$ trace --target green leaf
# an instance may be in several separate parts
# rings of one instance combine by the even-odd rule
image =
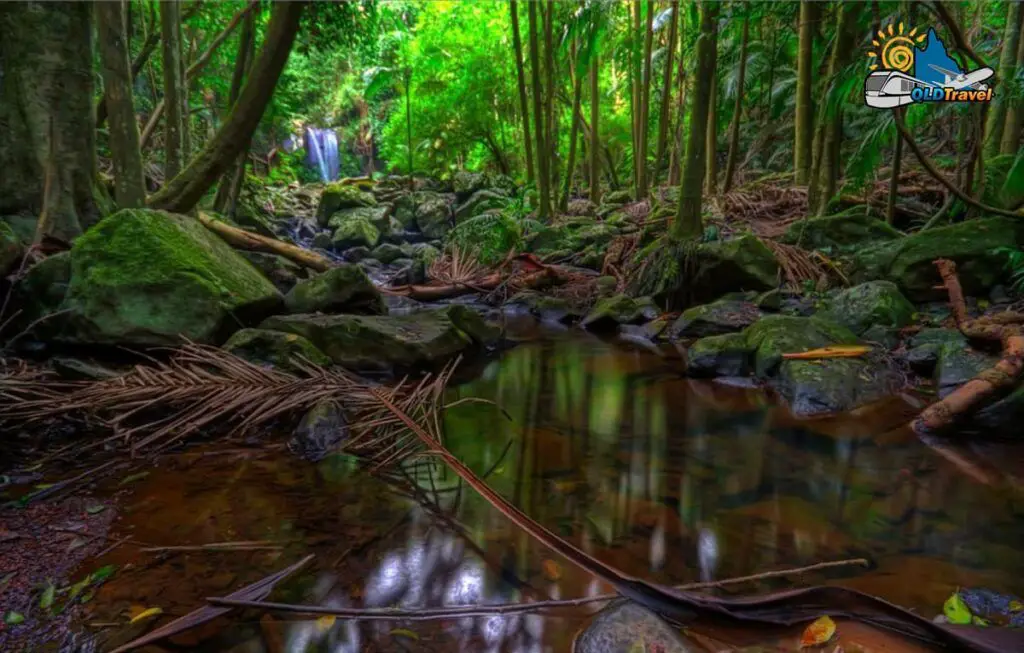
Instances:
[[[14,611],[8,611],[4,616],[4,623],[11,626],[16,625],[23,623],[25,619],[22,614]]]
[[[143,479],[149,475],[149,471],[145,471],[134,474],[128,476],[121,480],[119,484],[121,486]]]
[[[97,504],[86,507],[86,512],[91,515],[97,514],[105,510],[106,506],[103,504]]]
[[[973,615],[960,596],[957,590],[946,600],[943,606],[943,612],[950,623],[964,625],[972,623]]]
[[[50,610],[54,603],[56,588],[52,582],[48,581],[39,602],[39,607],[45,610]]]
[[[107,565],[95,571],[89,576],[89,581],[92,583],[101,583],[112,577],[116,570],[116,565]]]

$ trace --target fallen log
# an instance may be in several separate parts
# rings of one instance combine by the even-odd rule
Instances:
[[[1002,359],[994,366],[978,375],[923,411],[911,424],[911,428],[919,435],[929,434],[951,426],[960,416],[997,393],[1016,384],[1024,370],[1024,329],[1019,324],[1024,317],[1013,313],[1003,314],[989,318],[972,319],[968,317],[963,293],[954,261],[939,258],[934,262],[946,288],[954,320],[959,330],[968,338],[984,340],[999,340],[1002,345]]]
[[[558,282],[561,277],[556,267],[549,266],[537,271],[516,275],[510,275],[499,272],[494,272],[467,282],[446,284],[410,284],[381,290],[389,294],[404,296],[420,301],[433,301],[456,297],[477,292],[491,292],[506,282],[517,289],[536,288]]]
[[[207,214],[199,211],[198,218],[203,226],[212,231],[234,247],[248,250],[272,253],[282,256],[302,266],[321,272],[337,266],[334,262],[320,255],[297,246],[234,227]]]

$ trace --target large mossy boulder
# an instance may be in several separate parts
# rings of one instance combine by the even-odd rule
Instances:
[[[788,360],[782,363],[772,386],[787,400],[790,409],[796,416],[809,417],[848,411],[860,406],[885,398],[897,390],[901,381],[899,376],[884,366],[860,359],[843,358],[816,360]]]
[[[694,342],[687,351],[687,373],[692,376],[701,377],[712,376],[743,376],[749,374],[751,353],[745,335],[741,333],[728,333],[700,338]]]
[[[308,363],[320,366],[330,365],[331,360],[307,339],[295,334],[262,329],[246,328],[234,333],[223,346],[224,349],[248,361],[258,365],[267,365],[287,371],[295,371]]]
[[[364,219],[374,226],[383,235],[390,233],[390,219],[392,211],[390,204],[385,206],[359,207],[344,209],[335,212],[328,221],[327,226],[335,230],[352,219]]]
[[[599,299],[580,324],[586,328],[594,331],[613,329],[619,325],[636,324],[652,320],[657,317],[659,311],[653,301],[649,297],[633,298],[623,294],[610,297]]]
[[[475,217],[492,210],[504,208],[508,203],[508,199],[504,194],[491,190],[486,189],[477,191],[464,202],[456,208],[454,215],[455,222],[458,224],[470,218]]]
[[[451,230],[453,226],[452,208],[453,196],[447,195],[433,194],[433,196],[426,199],[416,206],[415,223],[420,232],[430,239],[443,239]]]
[[[302,267],[290,260],[279,255],[262,252],[248,251],[240,251],[239,253],[276,286],[280,292],[286,293],[292,289],[299,280],[305,276],[305,272]]]
[[[712,303],[692,307],[684,311],[680,317],[668,328],[669,337],[703,337],[741,331],[756,322],[763,315],[756,305],[747,301],[728,299],[723,299]]]
[[[5,222],[0,221],[0,277],[4,276],[13,266],[16,261],[21,257],[22,251],[22,246],[21,241],[12,228]]]
[[[848,344],[856,344],[858,340],[856,335],[843,326],[815,317],[810,318],[781,315],[770,315],[763,318],[744,331],[749,346],[754,355],[754,368],[757,375],[763,377],[771,376],[782,362],[784,353],[796,353],[831,345]]]
[[[859,206],[856,213],[845,213],[817,218],[811,218],[794,222],[780,239],[783,243],[800,246],[806,249],[834,250],[838,251],[871,243],[892,241],[900,238],[902,234],[890,225],[870,215],[865,215]]]
[[[422,311],[405,315],[377,316],[347,315],[312,315],[308,314],[270,317],[260,328],[300,335],[307,339],[339,365],[355,370],[388,370],[394,368],[406,369],[437,364],[448,360],[469,348],[492,343],[498,336],[496,330],[486,324],[480,316],[464,306],[454,305],[440,310]]]
[[[940,279],[933,261],[943,258],[954,260],[964,292],[969,295],[982,294],[1005,278],[1005,254],[998,252],[999,248],[1019,246],[1024,240],[1024,221],[1005,217],[994,217],[966,221],[949,226],[934,228],[894,241],[863,248],[853,255],[849,277],[855,282],[879,279],[887,279],[898,285],[902,292],[912,301],[923,301],[944,298],[944,291],[939,287]]]
[[[354,313],[385,314],[386,309],[379,292],[361,268],[356,265],[347,264],[332,268],[309,279],[300,282],[284,297],[286,309],[290,313]]]
[[[336,227],[332,237],[332,243],[335,248],[341,250],[360,246],[372,249],[379,243],[381,236],[380,230],[366,217],[355,215],[349,216]]]
[[[458,225],[448,236],[447,243],[448,247],[457,247],[464,252],[474,252],[478,261],[485,265],[494,265],[505,259],[509,252],[519,247],[521,243],[521,229],[514,219],[501,213],[487,213],[467,220]]]
[[[772,289],[778,285],[779,266],[770,249],[758,238],[750,233],[733,239],[702,244],[697,249],[698,273],[694,287],[702,298],[716,298],[729,292],[744,290],[761,291]]]
[[[958,341],[953,338],[939,346],[936,363],[933,374],[933,378],[939,398],[943,398],[961,385],[972,379],[984,371],[993,367],[999,360],[998,356],[990,354],[971,348],[966,341]]]
[[[915,308],[900,291],[896,284],[889,281],[871,281],[842,291],[830,301],[826,309],[820,312],[820,316],[848,328],[856,334],[861,335],[874,325],[893,328],[901,328],[911,324],[914,318]]]
[[[344,209],[375,206],[377,202],[372,194],[364,191],[354,185],[347,185],[337,182],[326,186],[322,192],[316,213],[318,223],[322,226],[327,226],[328,222],[335,212]]]
[[[142,209],[120,211],[106,218],[75,241],[71,254],[71,277],[63,308],[69,311],[67,337],[75,342],[151,346],[180,344],[184,338],[197,343],[218,343],[239,327],[258,321],[279,309],[283,298],[271,282],[228,245],[192,217]]]
[[[678,629],[672,626],[655,613],[636,603],[624,600],[616,602],[595,614],[588,626],[578,635],[573,645],[573,653],[629,653],[646,652],[671,653],[697,653],[705,649],[685,638]]]

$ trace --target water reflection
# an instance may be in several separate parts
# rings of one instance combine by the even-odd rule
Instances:
[[[510,349],[472,382],[451,390],[452,399],[479,395],[499,404],[463,403],[449,411],[445,425],[448,446],[497,490],[542,523],[595,556],[632,574],[669,584],[712,580],[834,559],[867,556],[875,566],[869,571],[839,570],[807,581],[843,583],[932,615],[957,585],[981,585],[1021,594],[1024,568],[1015,546],[1024,536],[1021,494],[982,484],[905,432],[893,431],[914,410],[896,400],[882,409],[815,423],[797,422],[756,390],[688,381],[673,372],[673,363],[644,351],[627,351],[575,333]],[[138,540],[175,544],[251,539],[290,540],[287,559],[316,552],[318,571],[279,590],[274,599],[325,605],[435,607],[596,595],[610,589],[545,552],[443,468],[420,461],[408,467],[404,483],[369,476],[344,457],[333,457],[314,467],[290,458],[269,457],[241,464],[218,457],[157,471],[136,487],[127,502],[124,529]],[[435,622],[274,621],[287,651],[425,650],[430,651],[565,651],[586,614],[579,611],[558,617],[497,616]],[[97,619],[111,618],[131,604],[161,605],[169,615],[193,609],[204,596],[223,594],[288,562],[254,555],[215,559],[202,553],[149,564],[125,580],[116,577],[97,599]],[[194,650],[224,651],[245,641],[251,650],[269,651],[267,619],[257,627],[242,619],[202,635]],[[1002,448],[995,451],[1008,469],[1020,460],[1018,449]],[[126,547],[112,554],[120,562],[139,562],[140,554]],[[744,592],[780,586],[746,586]]]

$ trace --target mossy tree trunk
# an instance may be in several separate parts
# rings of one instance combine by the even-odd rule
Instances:
[[[998,73],[998,77],[1001,87],[994,95],[987,123],[985,154],[990,157],[1000,154],[1005,126],[1007,106],[1010,101],[1008,87],[1017,73],[1017,52],[1021,35],[1021,18],[1023,3],[1014,1],[1007,3],[1006,23],[1002,39]]]
[[[1021,134],[1024,129],[1024,98],[1018,97],[1013,99],[1007,99],[1005,121],[1000,149],[1000,153],[1009,154],[1017,152],[1020,145]],[[1024,10],[1021,10],[1019,18],[1017,33],[1016,69],[1018,76],[1024,73],[1024,37],[1021,33],[1024,28]]]
[[[567,211],[576,161],[576,154],[580,120],[578,118],[581,109],[582,83],[585,71],[577,69],[573,83],[573,104],[571,114],[570,147],[564,178],[563,190],[560,200],[559,207],[562,212]],[[578,61],[576,44],[572,44],[572,62],[574,63]]]
[[[229,90],[228,105],[229,111],[235,107],[246,75],[251,67],[255,50],[255,11],[247,14],[240,35],[238,52]],[[248,145],[239,156],[236,163],[224,174],[218,187],[214,203],[214,210],[218,212],[233,215],[235,206],[244,176],[245,163],[247,156]]]
[[[162,45],[163,99],[165,118],[164,143],[165,159],[164,173],[167,180],[174,178],[183,168],[184,146],[184,117],[182,113],[184,88],[182,83],[181,66],[181,29],[180,4],[176,2],[161,2],[160,6]]]
[[[675,235],[682,238],[696,238],[702,233],[702,206],[707,136],[706,132],[713,85],[713,78],[717,60],[717,24],[719,4],[711,0],[703,0],[700,7],[701,21],[701,30],[696,46],[696,67],[693,76],[690,110],[690,124],[683,163],[680,198],[673,230]]]
[[[531,64],[531,78],[537,161],[536,173],[540,204],[538,208],[538,216],[543,219],[548,217],[550,213],[549,177],[545,144],[545,134],[544,103],[542,97],[541,72],[536,2],[530,1],[528,5],[529,53]]]
[[[660,106],[658,132],[656,147],[655,165],[652,174],[652,183],[657,183],[658,176],[666,163],[664,159],[668,146],[669,126],[671,122],[672,75],[673,71],[679,20],[679,0],[672,0],[671,7],[672,15],[670,21],[668,39],[666,49],[664,67],[662,73],[662,94]]]
[[[599,56],[597,52],[593,52],[589,71],[590,81],[590,98],[591,134],[589,150],[590,164],[590,201],[596,204],[600,202],[601,197],[600,176],[600,145],[598,132],[599,118]]]
[[[39,215],[45,203],[47,210],[46,235],[69,241],[99,220],[101,212],[97,200],[98,186],[95,153],[93,58],[91,22],[93,4],[74,2],[0,2],[0,75],[0,214]],[[50,183],[46,185],[47,168],[51,168]]]
[[[796,95],[794,151],[794,172],[795,184],[806,185],[810,177],[813,131],[812,85],[813,19],[814,11],[812,7],[812,0],[801,0],[799,18],[798,67]]]
[[[654,10],[654,0],[648,0],[647,3],[644,35],[643,67],[640,90],[641,95],[640,102],[641,109],[640,116],[640,131],[639,136],[640,150],[638,156],[638,187],[636,196],[638,200],[646,198],[648,193],[648,186],[647,169],[650,102],[652,71],[653,26]]]
[[[630,61],[631,99],[630,103],[632,132],[631,149],[633,156],[632,182],[635,194],[639,192],[639,163],[640,141],[640,121],[642,112],[640,99],[642,42],[641,29],[641,0],[632,0],[632,18],[631,27],[632,39],[630,43]]]
[[[510,0],[510,12],[513,36],[514,53],[517,76],[517,83],[523,129],[523,139],[525,151],[527,174],[527,182],[533,182],[535,178],[533,157],[530,130],[529,107],[526,86],[522,47],[519,24],[518,9],[518,4],[516,0]]]
[[[127,42],[127,31],[124,0],[99,2],[95,6],[105,100],[110,123],[109,134],[109,143],[114,169],[116,202],[120,208],[139,208],[145,205],[145,187],[139,143],[139,134],[135,116]]]
[[[179,212],[189,211],[246,147],[272,96],[279,77],[287,61],[298,30],[300,18],[307,2],[284,2],[273,4],[270,21],[266,30],[265,42],[234,107],[216,135],[181,174],[167,182],[164,188],[149,199],[150,207]]]
[[[739,58],[739,67],[737,83],[737,90],[730,132],[729,145],[727,157],[723,192],[727,193],[732,189],[738,158],[740,128],[743,108],[743,91],[746,79],[747,52],[749,40],[749,26],[750,18],[748,9],[744,19]]]

